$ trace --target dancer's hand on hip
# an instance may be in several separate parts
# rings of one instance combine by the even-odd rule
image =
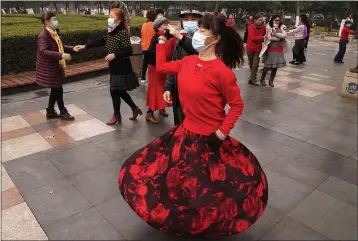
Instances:
[[[165,91],[163,95],[164,100],[168,103],[171,104],[173,103],[171,99],[171,92],[169,91]]]
[[[115,57],[115,55],[113,54],[108,54],[105,58],[105,60],[109,62],[113,60]]]

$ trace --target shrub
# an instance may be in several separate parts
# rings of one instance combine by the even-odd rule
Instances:
[[[20,15],[2,15],[2,57],[1,61],[2,67],[1,75],[12,73],[35,70],[36,66],[36,46],[37,38],[43,27],[39,15]],[[94,40],[101,37],[107,33],[107,16],[65,15],[58,15],[60,27],[60,34],[62,42],[67,45],[72,45],[85,44],[90,40]],[[103,48],[98,48],[87,52],[71,54],[73,58],[70,64],[93,60],[104,57],[105,53]],[[131,31],[132,35],[136,35],[140,34],[140,29],[144,19],[139,16],[138,20],[135,16],[131,25]]]

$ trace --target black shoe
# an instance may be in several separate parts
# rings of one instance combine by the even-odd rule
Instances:
[[[55,119],[60,118],[60,117],[56,111],[52,108],[46,108],[46,118],[49,119]]]
[[[289,63],[293,65],[299,65],[300,63],[296,61],[290,61]]]
[[[255,86],[259,86],[259,84],[258,83],[251,80],[249,80],[248,84]]]
[[[338,63],[343,64],[345,62],[341,61],[334,60],[335,63]]]
[[[66,108],[64,108],[64,109],[60,111],[60,116],[59,114],[60,118],[61,118],[65,120],[72,121],[75,119],[73,116],[71,116]]]

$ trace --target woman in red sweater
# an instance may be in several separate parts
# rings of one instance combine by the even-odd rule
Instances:
[[[161,122],[154,115],[154,111],[159,111],[159,114],[165,117],[168,117],[168,113],[164,109],[170,105],[164,101],[163,96],[164,89],[166,81],[166,75],[159,73],[156,69],[156,46],[158,42],[158,36],[164,35],[169,22],[165,17],[160,16],[155,19],[153,26],[155,33],[151,41],[148,51],[149,55],[148,78],[148,86],[147,91],[146,102],[148,109],[146,117],[147,121],[155,124],[159,124]],[[173,47],[176,40],[172,38],[171,42]]]
[[[243,144],[228,135],[242,113],[244,106],[235,74],[231,69],[240,65],[243,60],[244,47],[241,37],[233,28],[225,26],[225,17],[207,14],[199,22],[200,29],[193,36],[192,43],[199,55],[188,56],[178,61],[166,62],[166,53],[170,48],[165,37],[161,35],[157,49],[157,71],[167,74],[177,74],[179,95],[186,118],[183,123],[136,152],[124,163],[119,175],[119,188],[124,199],[143,220],[160,231],[179,236],[195,236],[216,237],[233,235],[244,231],[260,217],[266,207],[268,199],[268,190],[266,177],[257,159]],[[226,114],[225,109],[226,104],[230,105],[230,110]]]

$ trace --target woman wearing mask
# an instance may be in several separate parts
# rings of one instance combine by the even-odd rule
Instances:
[[[303,14],[303,15],[300,16],[299,25],[298,27],[294,29],[289,31],[288,34],[290,34],[294,33],[295,37],[295,44],[292,50],[293,54],[293,59],[290,63],[294,65],[298,65],[303,63],[306,62],[306,58],[304,53],[305,45],[305,39],[307,38],[308,34],[307,27],[309,23],[308,22],[307,16]]]
[[[211,237],[228,236],[243,232],[259,218],[265,209],[268,199],[268,193],[266,176],[254,155],[243,145],[228,135],[242,113],[244,107],[235,75],[231,69],[239,66],[243,59],[244,47],[240,36],[233,28],[225,26],[225,16],[206,14],[199,22],[200,29],[193,35],[193,46],[200,54],[188,56],[181,60],[166,62],[166,52],[171,51],[164,36],[160,36],[160,43],[157,48],[157,68],[161,73],[178,75],[178,88],[182,106],[186,117],[182,125],[177,126],[147,146],[139,150],[124,163],[119,174],[119,187],[124,199],[143,220],[163,232],[179,236],[189,235]],[[225,111],[226,103],[231,107],[226,115]]]
[[[260,58],[263,57],[264,67],[260,82],[261,82],[261,85],[266,86],[265,78],[269,69],[271,69],[271,74],[269,84],[272,88],[274,86],[273,82],[277,72],[277,69],[286,66],[286,61],[284,57],[284,50],[286,42],[285,41],[287,34],[285,30],[284,31],[285,26],[280,22],[280,18],[278,15],[274,15],[270,20],[267,26],[266,31],[266,35],[262,51],[261,49]]]
[[[172,58],[173,61],[182,59],[186,56],[192,54],[197,54],[196,50],[194,53],[191,51],[187,52],[185,47],[186,39],[190,39],[190,46],[191,44],[191,39],[193,35],[198,29],[198,21],[202,16],[200,12],[193,10],[184,11],[180,14],[181,24],[182,29],[180,32],[173,27],[169,27],[171,33],[177,40],[174,50]],[[164,100],[168,103],[173,105],[174,123],[176,126],[182,123],[185,117],[181,106],[178,94],[177,83],[177,75],[168,75],[166,83],[164,90]]]
[[[146,117],[147,121],[158,125],[161,121],[154,116],[154,111],[159,111],[159,114],[165,117],[168,117],[168,113],[166,112],[165,108],[169,106],[163,98],[164,87],[166,82],[166,76],[156,71],[156,46],[158,42],[158,37],[167,34],[167,30],[169,21],[164,17],[159,16],[155,20],[153,24],[153,28],[156,33],[152,39],[150,46],[148,50],[149,54],[148,79],[148,85],[146,98],[146,102],[148,109]],[[173,47],[175,42],[175,38],[172,38],[171,42]]]
[[[133,114],[130,120],[136,120],[137,116],[142,114],[142,112],[133,101],[131,97],[127,92],[139,87],[138,79],[133,71],[130,59],[129,57],[132,55],[132,48],[128,28],[123,10],[118,8],[113,8],[110,13],[110,17],[108,20],[108,33],[100,39],[89,43],[83,47],[86,49],[90,49],[95,47],[104,46],[108,54],[105,58],[109,65],[110,79],[110,92],[112,99],[114,111],[112,118],[106,123],[109,125],[114,125],[122,120],[120,109],[122,99],[131,107]]]
[[[44,25],[44,28],[38,36],[37,45],[36,75],[36,82],[42,87],[47,88],[51,88],[49,99],[48,108],[46,108],[46,117],[49,119],[59,118],[72,121],[74,117],[70,115],[65,107],[63,99],[63,93],[62,80],[65,76],[64,70],[66,67],[66,61],[71,61],[71,55],[64,52],[74,52],[74,47],[63,45],[57,31],[59,27],[58,21],[55,13],[49,11],[42,14],[41,20]],[[56,101],[61,114],[59,114],[54,109]]]

